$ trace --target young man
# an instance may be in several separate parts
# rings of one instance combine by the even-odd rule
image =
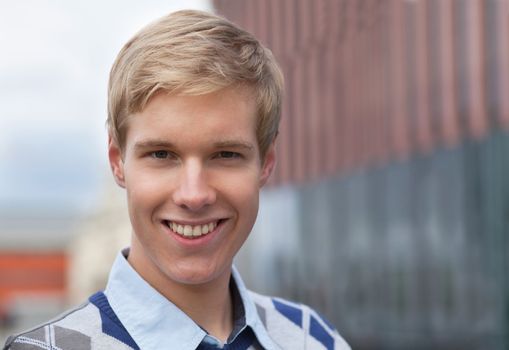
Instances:
[[[348,345],[325,320],[308,307],[279,299],[266,297],[247,291],[238,272],[232,266],[232,260],[250,233],[257,214],[259,191],[269,177],[276,163],[275,144],[280,115],[283,78],[274,58],[253,36],[220,17],[199,11],[180,11],[165,17],[145,28],[124,46],[114,64],[110,75],[108,116],[110,164],[116,183],[126,190],[130,218],[133,230],[131,246],[119,254],[111,271],[106,290],[91,296],[88,302],[37,328],[8,339],[5,349],[120,349],[160,350],[165,349],[349,349]]]

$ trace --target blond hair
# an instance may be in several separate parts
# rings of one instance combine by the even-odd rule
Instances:
[[[134,113],[141,112],[156,92],[165,91],[171,94],[196,95],[211,93],[236,84],[249,86],[255,93],[257,105],[257,138],[261,156],[264,156],[270,144],[277,135],[281,111],[283,80],[282,73],[271,52],[266,48],[251,34],[239,28],[224,18],[206,12],[191,10],[184,10],[169,14],[144,28],[125,44],[119,53],[111,69],[108,92],[108,116],[107,123],[110,135],[121,148],[125,145],[126,124],[127,118]]]

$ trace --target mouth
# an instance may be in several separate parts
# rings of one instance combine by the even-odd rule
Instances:
[[[177,234],[188,239],[195,239],[206,235],[212,232],[216,229],[218,225],[225,221],[225,219],[221,219],[213,221],[207,223],[192,225],[179,223],[172,221],[164,220],[164,224],[172,231]]]

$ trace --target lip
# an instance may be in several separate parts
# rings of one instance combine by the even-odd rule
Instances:
[[[205,219],[197,221],[185,220],[178,220],[174,219],[168,220],[162,220],[165,222],[172,222],[181,225],[188,225],[192,226],[203,225],[208,224],[212,222],[224,221],[226,219],[224,218],[211,218],[209,219]]]
[[[161,223],[164,229],[170,237],[171,237],[182,246],[185,247],[195,248],[206,245],[216,237],[219,235],[228,219],[215,219],[210,220],[190,221],[181,220],[183,221],[163,220]],[[179,234],[174,232],[167,224],[167,222],[174,222],[183,225],[190,225],[192,226],[205,224],[216,221],[219,222],[218,223],[214,230],[206,234],[200,235],[202,236],[188,238]]]

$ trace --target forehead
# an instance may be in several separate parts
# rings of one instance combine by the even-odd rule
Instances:
[[[207,94],[194,96],[184,95],[170,95],[162,91],[155,94],[141,112],[133,114],[127,122],[126,141],[131,143],[152,138],[157,139],[169,138],[174,139],[191,138],[196,141],[204,139],[213,140],[217,143],[232,140],[251,142],[256,139],[256,119],[257,113],[255,96],[251,89],[235,87],[231,87]]]

